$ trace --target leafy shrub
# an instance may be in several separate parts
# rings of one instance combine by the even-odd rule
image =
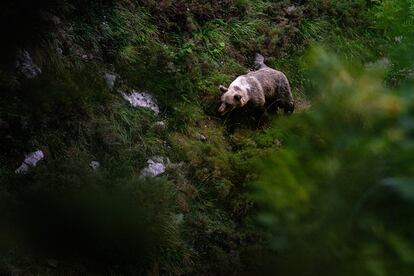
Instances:
[[[317,95],[313,100],[313,107],[308,111],[277,123],[280,130],[273,131],[286,146],[276,152],[267,154],[264,160],[258,161],[259,177],[255,184],[254,199],[262,208],[257,219],[272,232],[271,247],[279,253],[272,268],[284,275],[314,275],[315,270],[327,275],[394,275],[410,275],[413,267],[413,241],[408,229],[413,227],[407,216],[413,205],[409,195],[412,188],[413,170],[406,165],[412,162],[411,127],[406,123],[411,120],[413,108],[408,97],[385,87],[379,77],[354,66],[346,67],[331,55],[319,50],[310,56],[313,63],[311,70]],[[302,266],[295,266],[298,261]]]
[[[373,24],[374,27],[382,31],[386,40],[387,50],[388,54],[387,58],[391,58],[390,78],[395,85],[400,81],[412,76],[412,65],[413,55],[412,50],[414,43],[414,33],[413,29],[414,23],[414,16],[413,12],[414,4],[411,0],[396,1],[389,0],[385,1],[375,1],[376,5],[370,11],[371,15],[374,19]]]

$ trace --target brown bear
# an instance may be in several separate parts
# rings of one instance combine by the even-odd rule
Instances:
[[[237,108],[242,108],[249,106],[262,113],[268,109],[273,108],[277,111],[279,108],[283,109],[285,114],[291,114],[294,110],[294,103],[289,82],[284,73],[273,69],[264,64],[264,57],[257,53],[255,63],[257,70],[245,74],[238,77],[232,82],[228,88],[224,86],[220,85],[220,89],[223,93],[221,97],[221,104],[218,110],[222,115]]]

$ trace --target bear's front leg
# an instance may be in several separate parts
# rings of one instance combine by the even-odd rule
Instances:
[[[255,122],[256,128],[259,128],[263,126],[267,120],[266,111],[267,110],[263,107],[256,107],[253,111],[253,115],[252,113]]]
[[[283,104],[283,106],[284,114],[289,115],[293,113],[294,112],[294,108],[295,108],[294,102],[289,102],[285,101]]]

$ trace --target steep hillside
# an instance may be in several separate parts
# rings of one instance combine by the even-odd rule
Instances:
[[[0,215],[4,218],[0,225],[0,275],[107,275],[165,274],[212,275],[266,274],[270,263],[277,259],[281,275],[287,275],[292,262],[300,262],[307,252],[291,261],[292,251],[278,259],[278,253],[284,250],[284,230],[300,238],[312,239],[312,234],[296,233],[302,211],[296,209],[309,203],[307,195],[317,190],[310,183],[309,190],[298,188],[310,178],[305,178],[291,186],[291,171],[319,172],[309,155],[321,155],[320,165],[326,167],[323,153],[307,147],[298,137],[311,137],[312,128],[322,134],[333,127],[324,119],[339,118],[338,123],[349,121],[337,115],[350,107],[334,105],[342,100],[323,93],[337,89],[336,84],[365,75],[365,66],[378,68],[375,85],[385,79],[389,85],[400,88],[410,74],[411,63],[400,62],[401,50],[394,47],[401,32],[411,34],[412,16],[403,29],[390,29],[396,22],[388,22],[387,13],[404,11],[404,5],[391,8],[381,3],[359,0],[268,1],[238,0],[206,1],[37,1],[21,1],[0,4],[3,39],[0,78],[1,97],[0,112]],[[228,85],[234,78],[252,68],[255,52],[264,55],[268,65],[284,72],[290,80],[298,111],[288,118],[280,114],[266,114],[260,126],[248,113],[238,112],[222,118],[217,112],[220,84]],[[41,161],[24,160],[26,154],[41,150]],[[351,83],[344,91],[366,90],[369,85]],[[326,51],[309,51],[315,44],[322,45]],[[308,153],[301,162],[295,159],[303,149]],[[363,98],[360,106],[370,103],[376,108],[376,102]],[[326,263],[316,260],[314,272]],[[402,45],[411,50],[412,40],[406,43],[404,38]],[[277,178],[279,191],[269,184]],[[342,138],[343,133],[332,129],[332,134]],[[310,109],[313,98],[320,108]],[[136,95],[135,101],[128,102],[129,95]],[[283,156],[264,163],[271,156]],[[320,147],[316,139],[311,147]],[[361,121],[377,116],[370,114]],[[336,214],[328,214],[333,221]]]

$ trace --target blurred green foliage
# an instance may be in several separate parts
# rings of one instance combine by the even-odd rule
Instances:
[[[313,98],[310,110],[279,121],[271,133],[283,141],[284,147],[276,152],[272,152],[257,161],[258,178],[254,185],[253,199],[259,206],[258,222],[271,232],[271,247],[278,255],[272,259],[273,264],[268,264],[275,274],[290,275],[411,275],[414,268],[414,240],[412,234],[413,224],[410,218],[414,209],[412,194],[414,187],[413,104],[412,86],[400,88],[388,88],[382,83],[385,69],[365,69],[357,64],[344,65],[338,58],[317,47],[309,53],[307,67],[312,80]]]
[[[414,22],[414,2],[410,0],[404,0],[396,1],[389,0],[385,1],[375,1],[376,5],[370,11],[372,17],[374,18],[373,23],[373,27],[381,30],[382,31],[388,47],[387,51],[392,62],[390,68],[391,75],[390,78],[394,83],[404,78],[408,75],[412,75],[413,71],[412,65],[413,55],[412,49],[414,44],[414,32],[413,28]]]

